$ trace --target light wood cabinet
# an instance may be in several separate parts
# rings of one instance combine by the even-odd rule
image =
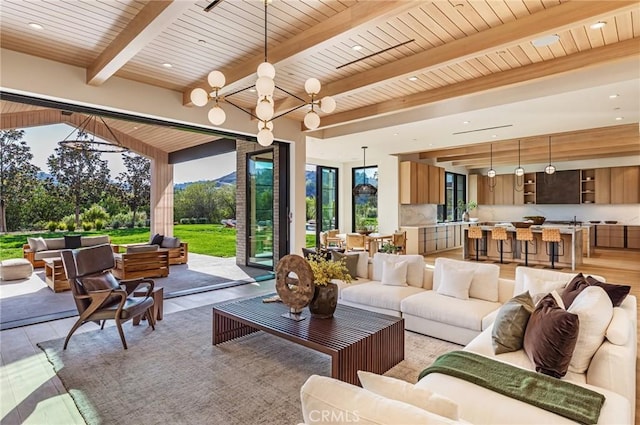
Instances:
[[[640,166],[629,166],[625,167],[614,167],[610,168],[610,188],[611,196],[610,200],[611,204],[627,204],[640,203]]]
[[[627,226],[627,248],[640,249],[640,226]]]
[[[610,191],[611,187],[611,172],[610,168],[599,168],[595,170],[595,181],[594,186],[595,194],[594,199],[597,204],[611,204],[611,195]]]
[[[479,205],[494,205],[494,188],[489,187],[489,178],[483,175],[478,177],[477,182],[478,185],[477,190],[477,195],[478,199],[477,201]]]
[[[427,164],[410,161],[402,161],[400,164],[400,204],[444,204],[445,200],[444,179],[444,168],[434,166]]]
[[[625,240],[624,236],[625,226],[619,225],[620,226],[612,225],[597,225],[596,228],[596,246],[600,247],[625,248]]]

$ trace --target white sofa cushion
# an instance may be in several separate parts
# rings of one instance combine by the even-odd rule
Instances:
[[[437,291],[442,282],[447,278],[447,271],[453,268],[460,270],[466,270],[474,274],[469,289],[469,297],[494,302],[499,301],[499,287],[498,282],[500,270],[499,266],[492,264],[486,264],[474,263],[444,258],[436,258],[435,265],[433,283],[433,289]]]
[[[45,239],[46,247],[47,250],[58,250],[65,249],[65,239],[63,238],[52,238],[48,239]]]
[[[449,296],[464,300],[469,300],[469,291],[473,276],[473,270],[462,268],[456,268],[452,265],[444,265],[443,272],[446,277],[440,283],[436,291],[439,294]]]
[[[312,375],[301,388],[300,394],[303,417],[306,424],[344,424],[375,425],[425,425],[456,424],[460,422],[449,419],[400,401],[392,400],[361,388],[338,380],[322,376]]]
[[[34,252],[46,250],[48,249],[47,246],[46,242],[44,238],[40,237],[33,238],[29,237],[27,240],[31,250],[35,251]]]
[[[578,337],[569,366],[569,370],[579,373],[585,373],[593,356],[603,342],[613,314],[613,307],[607,294],[602,288],[595,286],[591,286],[584,289],[574,300],[568,310],[570,313],[577,314],[579,318],[579,328]]]
[[[407,281],[407,267],[408,265],[406,261],[394,262],[388,261],[386,259],[383,263],[383,270],[381,282],[383,285],[400,286],[408,286]]]
[[[359,256],[357,264],[357,277],[360,279],[365,279],[369,280],[368,272],[369,256],[365,250],[364,252],[350,252],[351,255],[357,255]]]
[[[620,307],[614,307],[611,321],[606,331],[605,336],[612,344],[619,345],[625,345],[629,340],[632,329],[631,322],[626,311]]]
[[[420,317],[426,319],[476,331],[482,331],[482,322],[483,318],[501,306],[501,304],[471,298],[467,300],[463,300],[438,294],[436,291],[423,291],[423,292],[413,295],[402,300],[401,305],[401,309],[402,313]]]
[[[387,398],[407,403],[447,418],[455,420],[459,419],[458,404],[449,398],[443,397],[427,389],[419,388],[408,382],[393,378],[364,371],[358,371],[358,376],[361,384],[364,389]]]
[[[421,255],[399,255],[380,253],[376,253],[373,258],[373,273],[372,280],[377,281],[382,281],[383,264],[384,260],[394,262],[407,261],[407,284],[414,287],[422,288],[424,271],[425,266],[424,259]]]
[[[536,281],[549,282],[553,281],[565,283],[560,287],[565,287],[578,273],[569,273],[552,270],[542,269],[538,269],[520,266],[516,267],[514,295],[520,294],[528,290],[533,297],[536,293],[525,287],[525,276],[530,277],[529,282],[538,282]],[[598,280],[606,281],[602,277],[593,275]],[[553,288],[546,293],[550,293],[554,289],[559,289],[557,288]]]
[[[423,289],[410,286],[396,286],[384,285],[380,282],[372,281],[364,285],[360,285],[350,286],[343,289],[341,295],[341,299],[351,303],[360,304],[389,310],[400,311],[400,305],[402,300],[407,297],[424,291]]]

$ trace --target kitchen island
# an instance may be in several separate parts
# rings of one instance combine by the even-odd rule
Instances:
[[[535,240],[528,242],[528,264],[538,264],[550,266],[550,258],[547,243],[542,241],[542,228],[559,228],[561,236],[561,240],[556,251],[555,263],[557,268],[569,267],[573,270],[583,263],[583,231],[589,230],[580,226],[566,225],[561,226],[555,225],[545,225],[541,226],[530,226]],[[504,262],[510,262],[525,263],[525,254],[524,243],[516,240],[516,228],[512,226],[496,225],[506,229],[508,238],[503,245],[503,256]],[[479,257],[484,260],[495,261],[500,261],[499,242],[491,239],[491,232],[494,227],[493,225],[479,225],[483,232],[483,237],[479,242]],[[468,229],[464,228],[463,259],[470,260],[476,257],[475,239],[468,239]]]

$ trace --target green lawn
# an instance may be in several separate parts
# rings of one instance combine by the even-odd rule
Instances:
[[[236,255],[236,230],[217,224],[194,224],[190,225],[174,225],[174,235],[189,244],[189,252],[222,257],[232,257]],[[22,245],[27,243],[27,237],[41,237],[45,238],[63,237],[67,232],[30,232],[26,233],[15,233],[0,235],[0,260],[10,258],[22,258]],[[112,243],[119,244],[146,242],[151,238],[149,228],[135,228],[131,229],[108,230],[83,232],[71,232],[71,234],[92,235],[98,235],[109,234]]]

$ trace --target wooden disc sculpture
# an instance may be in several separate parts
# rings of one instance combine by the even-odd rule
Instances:
[[[276,270],[276,290],[282,302],[290,307],[292,313],[298,313],[311,302],[315,291],[315,287],[313,273],[309,264],[303,257],[296,255],[285,255],[278,263]],[[297,278],[290,276],[290,273],[295,273]]]

